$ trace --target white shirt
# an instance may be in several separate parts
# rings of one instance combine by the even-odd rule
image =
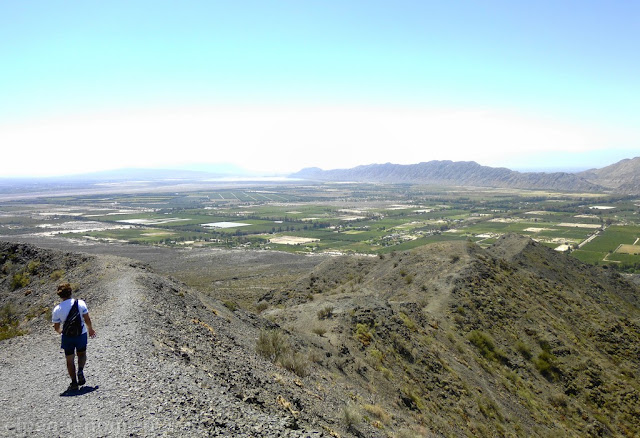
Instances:
[[[63,324],[67,317],[75,300],[72,297],[56,305],[52,313],[52,322],[55,323]],[[78,300],[78,309],[81,315],[84,315],[88,313],[88,309],[86,303],[82,300]],[[84,322],[84,318],[81,318],[82,328],[82,334],[87,333],[87,328]]]

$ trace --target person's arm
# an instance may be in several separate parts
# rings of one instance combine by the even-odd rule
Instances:
[[[60,323],[54,323],[53,326],[54,330],[58,333],[60,333],[62,332],[61,325]]]
[[[93,338],[96,336],[96,332],[92,327],[91,317],[90,319],[89,313],[85,313],[83,316],[84,321],[88,329],[88,333],[91,338]]]

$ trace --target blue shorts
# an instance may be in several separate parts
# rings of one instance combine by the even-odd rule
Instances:
[[[65,355],[73,355],[76,350],[79,353],[86,351],[87,345],[87,333],[84,333],[78,336],[68,336],[62,335],[61,348],[65,350]]]

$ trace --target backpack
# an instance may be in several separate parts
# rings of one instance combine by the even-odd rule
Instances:
[[[82,334],[83,328],[82,324],[81,317],[78,306],[78,300],[76,299],[73,304],[65,320],[63,325],[62,334],[66,336],[78,336]]]

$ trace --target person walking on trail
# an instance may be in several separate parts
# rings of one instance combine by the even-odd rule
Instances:
[[[56,331],[61,334],[61,348],[65,351],[67,369],[72,381],[67,390],[76,390],[86,382],[83,371],[86,361],[87,333],[92,339],[97,335],[93,328],[86,303],[82,300],[72,298],[72,289],[70,283],[63,283],[58,286],[57,293],[62,301],[54,309],[52,315],[53,326]],[[78,357],[78,366],[76,375],[75,356],[76,352]]]

